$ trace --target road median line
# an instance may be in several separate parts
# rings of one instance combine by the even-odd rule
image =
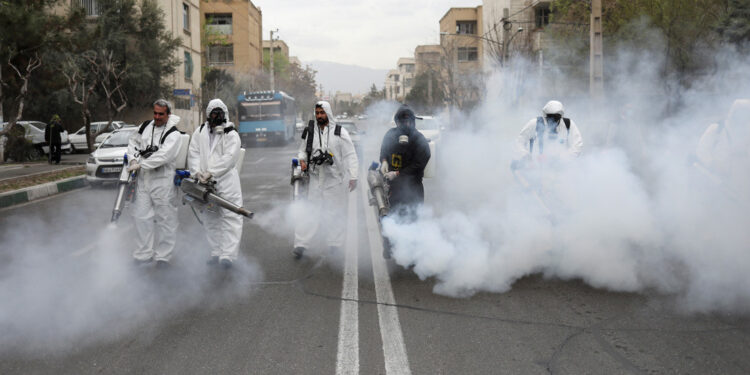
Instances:
[[[365,207],[365,216],[367,220],[367,230],[369,239],[373,273],[377,303],[377,307],[383,350],[386,374],[411,374],[403,336],[398,315],[398,311],[385,261],[382,257],[383,248],[381,235],[378,230],[378,226],[375,220],[375,212],[369,205],[366,189],[362,189],[362,197]]]

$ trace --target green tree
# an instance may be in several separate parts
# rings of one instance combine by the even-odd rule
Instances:
[[[374,83],[371,86],[370,90],[362,100],[362,108],[366,111],[368,107],[376,102],[385,99],[385,89],[379,91]]]
[[[438,80],[436,72],[429,71],[418,74],[414,79],[414,84],[411,90],[405,99],[405,103],[413,108],[420,113],[431,113],[443,105],[444,99],[444,95]],[[430,80],[432,81],[430,88]]]
[[[717,30],[724,42],[736,45],[739,50],[746,53],[749,49],[750,39],[750,3],[746,0],[729,0],[727,12],[721,18],[718,24]]]
[[[300,113],[303,120],[307,120],[312,115],[314,103],[316,102],[316,71],[309,66],[302,67],[296,63],[290,63],[287,67],[285,73],[278,82],[279,88],[295,98],[298,113]]]
[[[610,58],[607,52],[619,47],[627,47],[637,50],[646,50],[651,53],[662,56],[661,76],[667,80],[676,79],[684,85],[689,85],[692,77],[710,69],[713,62],[712,58],[717,39],[715,26],[725,11],[727,0],[612,0],[603,2],[602,12],[604,40],[605,58]],[[552,41],[545,53],[546,58],[571,76],[583,77],[588,75],[588,64],[590,3],[574,0],[557,0],[552,3],[552,12],[551,23],[546,34]],[[654,37],[658,33],[662,38]]]
[[[3,104],[4,118],[13,123],[22,118],[30,89],[34,84],[35,76],[48,59],[48,51],[56,46],[64,37],[65,22],[63,18],[50,13],[48,10],[59,3],[59,0],[5,0],[0,3],[0,60],[2,95],[1,99]]]
[[[64,55],[63,74],[67,80],[71,100],[79,104],[81,116],[86,130],[88,144],[91,150],[96,134],[90,132],[91,117],[105,117],[111,122],[126,106],[137,107],[150,105],[156,98],[171,96],[171,85],[163,78],[174,72],[178,62],[173,53],[181,42],[167,30],[163,22],[164,14],[154,0],[101,0],[97,2],[99,14],[94,20],[85,23],[73,30],[70,44]],[[71,18],[82,9],[71,7]]]
[[[203,76],[203,81],[201,85],[202,101],[201,110],[204,111],[207,107],[210,100],[220,98],[227,106],[230,113],[236,113],[236,97],[239,90],[233,76],[222,69],[214,68],[210,68]]]

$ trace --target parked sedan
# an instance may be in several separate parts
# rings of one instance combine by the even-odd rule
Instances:
[[[421,132],[427,139],[429,143],[431,153],[431,157],[424,171],[424,177],[430,178],[435,176],[436,172],[436,158],[437,160],[436,151],[437,145],[440,140],[441,130],[445,129],[441,123],[439,118],[435,118],[431,116],[417,116],[416,125],[417,130]]]
[[[45,132],[46,124],[39,121],[18,121],[17,124],[22,126],[25,130],[25,135],[26,139],[30,140],[37,150],[42,154],[49,154],[49,147],[45,139]],[[67,131],[63,131],[61,135],[61,151],[68,153],[72,150]],[[7,122],[2,124],[3,129],[8,124]]]
[[[85,126],[69,136],[73,153],[74,152],[79,151],[84,151],[88,150],[85,131]],[[128,125],[121,121],[113,121],[111,125],[103,133],[96,137],[94,144],[95,150],[107,136],[113,131],[127,126]],[[90,128],[91,134],[95,134],[103,127],[108,126],[108,121],[100,121],[96,122],[92,122]]]
[[[127,153],[128,139],[139,129],[136,127],[124,127],[111,133],[103,142],[89,157],[86,163],[86,178],[89,183],[93,185],[97,185],[106,182],[117,182],[123,167],[123,157]]]

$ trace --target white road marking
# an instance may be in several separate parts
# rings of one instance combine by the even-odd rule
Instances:
[[[375,216],[375,211],[369,205],[366,187],[362,187],[362,197],[366,208],[365,214],[370,245],[373,271],[376,294],[379,323],[383,348],[386,374],[411,374],[397,309],[395,305],[395,300],[385,262],[382,256],[383,246]]]
[[[250,164],[258,164],[264,160],[265,158],[266,157],[262,157],[254,161],[251,161]]]
[[[347,239],[345,257],[345,265],[342,294],[338,343],[336,374],[359,374],[359,336],[358,313],[358,230],[356,193],[351,193],[349,197],[349,202],[347,226]]]

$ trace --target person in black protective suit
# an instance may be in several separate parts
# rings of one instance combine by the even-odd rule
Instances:
[[[59,164],[61,160],[61,136],[64,130],[61,124],[61,120],[58,115],[54,115],[45,129],[45,140],[49,147],[49,163],[55,162],[55,164]]]
[[[395,114],[394,119],[397,126],[386,132],[382,142],[380,154],[381,166],[381,171],[390,184],[389,200],[391,211],[410,222],[416,220],[416,210],[424,201],[424,188],[422,182],[425,168],[431,156],[428,140],[415,128],[416,115],[407,105],[402,105]]]

